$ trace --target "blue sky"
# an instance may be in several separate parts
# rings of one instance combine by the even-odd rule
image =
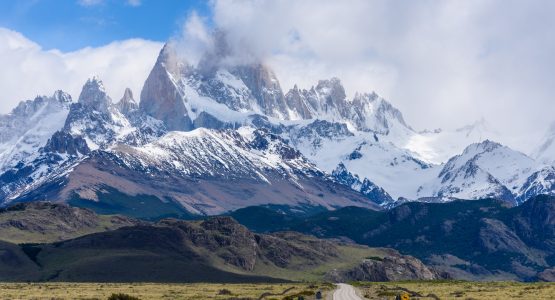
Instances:
[[[19,32],[40,45],[45,49],[58,49],[65,52],[77,50],[88,46],[95,47],[101,46],[116,40],[123,40],[133,38],[139,38],[158,41],[165,41],[177,32],[189,13],[194,10],[201,16],[209,15],[208,1],[196,0],[63,0],[1,0],[0,5],[0,27],[5,27]]]

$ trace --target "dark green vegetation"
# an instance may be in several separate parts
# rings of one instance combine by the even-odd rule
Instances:
[[[388,211],[377,211],[353,207],[302,215],[292,213],[285,208],[277,206],[244,208],[224,216],[187,221],[175,219],[163,219],[154,223],[117,216],[98,216],[90,210],[43,202],[18,204],[0,212],[0,280],[77,281],[232,282],[259,282],[293,280],[321,280],[342,281],[357,280],[376,281],[449,278],[473,280],[530,280],[555,281],[555,198],[538,196],[515,208],[495,200],[461,201],[441,204],[423,203],[407,203]],[[424,261],[425,265],[418,260],[385,248],[393,248]],[[373,248],[348,244],[353,241]],[[318,238],[332,238],[336,240],[324,240]]]
[[[415,256],[434,266],[439,270],[454,278],[471,279],[496,279],[547,280],[555,272],[548,270],[555,265],[555,197],[538,196],[517,207],[508,207],[505,203],[494,200],[466,201],[458,201],[440,204],[428,203],[407,203],[389,211],[379,212],[362,208],[349,207],[301,218],[287,217],[265,208],[247,208],[231,213],[233,217],[253,230],[272,231],[293,230],[321,237],[342,237],[373,247],[390,247],[398,250],[402,253]]]
[[[121,293],[117,293],[119,294],[113,294],[107,299],[110,300],[141,300],[137,297],[131,296],[127,294]]]
[[[96,220],[109,217],[96,215],[92,211],[61,204],[39,202],[19,204],[0,213],[7,225],[28,224],[21,227],[18,242],[23,239],[26,243],[18,244],[0,241],[0,281],[29,281],[100,282],[280,282],[292,280],[322,280],[326,278],[349,278],[349,270],[358,266],[367,257],[391,257],[390,261],[407,259],[421,268],[417,271],[429,277],[431,273],[421,263],[413,258],[403,257],[389,249],[377,249],[325,240],[293,232],[282,232],[271,234],[255,234],[229,217],[214,217],[196,221],[187,221],[175,219],[166,219],[153,223],[112,216],[110,220],[121,218],[128,222],[116,229],[105,227],[104,231],[88,234],[78,230],[71,232],[76,238],[60,241],[56,233],[58,228],[93,224]],[[420,274],[408,269],[405,278],[419,278]],[[42,225],[30,222],[29,218],[47,222]],[[42,243],[30,243],[37,241],[37,235]]]

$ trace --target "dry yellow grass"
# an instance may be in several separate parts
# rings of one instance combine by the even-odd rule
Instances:
[[[396,282],[391,283],[361,283],[356,285],[367,299],[393,299],[402,292],[407,292],[411,295],[410,299],[474,299],[478,300],[483,299],[491,300],[498,299],[555,299],[555,283],[526,283],[504,282]]]
[[[333,286],[329,284],[187,284],[168,284],[136,283],[130,284],[102,283],[0,283],[0,299],[42,300],[97,299],[105,300],[113,293],[122,293],[137,297],[144,300],[171,299],[224,300],[238,298],[243,299],[257,299],[264,293],[278,294],[288,290],[284,295],[276,296],[269,296],[263,299],[280,299],[306,291],[316,292],[318,290],[324,291],[324,296],[331,293]],[[390,283],[361,283],[355,285],[367,299],[394,299],[396,295],[407,290],[412,299],[485,299],[489,300],[502,299],[555,299],[555,284],[551,283],[471,282],[394,282]],[[220,292],[227,289],[231,294]],[[314,297],[305,297],[306,300]]]
[[[216,299],[220,300],[229,299],[234,297],[258,299],[264,293],[280,293],[291,288],[284,296],[270,296],[264,299],[281,299],[286,296],[305,291],[314,291],[321,290],[326,291],[334,287],[329,285],[295,284],[163,284],[141,283],[127,284],[103,283],[0,283],[0,299],[19,299],[47,300],[100,299],[105,300],[113,293],[124,293],[144,300],[171,299],[198,299],[207,300]],[[232,294],[222,293],[224,289],[230,291]]]

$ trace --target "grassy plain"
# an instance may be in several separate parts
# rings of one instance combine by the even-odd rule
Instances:
[[[106,300],[112,294],[122,293],[144,300],[170,299],[175,300],[197,300],[258,299],[265,293],[281,295],[268,295],[262,299],[283,299],[289,296],[296,300],[295,295],[304,295],[305,299],[313,299],[309,296],[320,290],[325,293],[335,288],[330,284],[208,284],[161,284],[141,283],[119,284],[92,283],[0,283],[0,299],[37,300],[49,300],[53,299],[60,300],[91,300],[95,299]]]
[[[555,299],[555,283],[489,282],[444,281],[432,282],[420,281],[422,282],[397,282],[375,283],[360,283],[352,284],[360,290],[362,295],[367,299],[395,299],[395,296],[404,293],[408,293],[411,299],[461,299],[468,300],[473,299],[477,300],[516,299]]]
[[[258,299],[264,294],[268,295],[262,299],[270,300],[297,299],[298,295],[303,295],[306,300],[315,299],[314,294],[318,291],[322,291],[324,298],[332,293],[334,287],[330,284],[293,283],[275,284],[163,284],[141,283],[119,284],[91,283],[0,283],[0,299],[42,300],[97,299],[104,300],[114,293],[122,293],[142,299],[209,300],[224,300],[239,299],[243,300]],[[443,282],[398,282],[376,283],[353,283],[366,299],[394,299],[397,294],[408,293],[411,299],[455,299],[474,300],[517,299],[554,299],[555,291],[555,283],[478,282],[447,281]]]

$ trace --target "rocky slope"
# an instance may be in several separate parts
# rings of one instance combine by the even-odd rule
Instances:
[[[413,257],[400,255],[394,251],[390,251],[386,257],[374,257],[366,259],[358,265],[350,269],[342,270],[335,270],[328,273],[325,277],[334,282],[365,281],[374,282],[401,281],[426,280],[434,280],[441,279],[446,274],[439,274],[431,268],[425,265],[419,260]]]
[[[71,171],[58,177],[54,177],[19,197],[28,201],[48,197],[105,213],[129,213],[135,217],[158,218],[166,214],[180,214],[187,213],[212,215],[250,205],[266,204],[283,205],[300,209],[314,207],[326,209],[352,205],[373,208],[378,207],[365,196],[333,180],[305,159],[298,151],[284,143],[282,139],[263,130],[246,130],[241,133],[232,130],[224,131],[199,129],[189,132],[171,132],[154,142],[137,147],[121,145],[105,151],[94,151],[70,167]],[[151,208],[162,205],[169,208],[157,216]],[[117,194],[128,199],[116,203]],[[133,207],[132,211],[126,211],[123,207]],[[137,208],[137,200],[143,204]],[[105,211],[112,206],[113,211]],[[150,215],[141,215],[142,211]]]
[[[126,226],[131,226],[139,224],[139,221],[122,216],[110,216],[98,215],[89,210],[74,207],[64,204],[58,204],[38,201],[40,202],[22,203],[0,210],[0,240],[13,243],[40,243],[55,242],[77,237],[92,233],[115,229]]]
[[[63,127],[64,122],[69,112],[69,108],[71,101],[71,96],[61,91],[56,91],[52,97],[38,97],[32,100],[22,102],[7,115],[0,115],[0,173],[8,169],[17,165],[17,163],[29,157],[34,157],[38,151],[55,132]]]

